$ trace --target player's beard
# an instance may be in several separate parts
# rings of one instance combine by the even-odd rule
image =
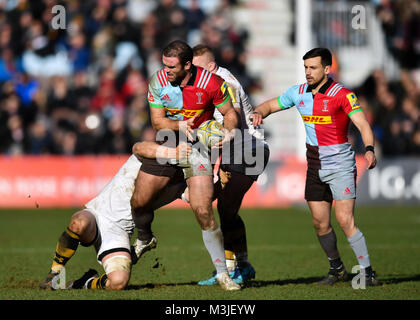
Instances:
[[[171,84],[176,86],[181,84],[182,81],[185,77],[187,75],[187,71],[184,69],[182,70],[178,72],[180,73],[176,74],[175,79],[171,81],[171,80],[168,79]]]
[[[311,88],[317,88],[320,84],[322,82],[328,78],[327,75],[325,75],[321,77],[318,81],[314,82],[311,84],[307,83],[309,84]],[[313,76],[312,79],[314,79]]]

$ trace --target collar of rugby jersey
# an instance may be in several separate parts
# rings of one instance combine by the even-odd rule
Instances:
[[[192,64],[192,68],[191,70],[192,74],[186,85],[183,87],[180,86],[180,88],[181,90],[187,86],[194,86],[195,80],[196,80],[197,72],[197,68],[193,65]]]
[[[326,90],[330,87],[333,82],[333,79],[329,77],[328,78],[328,79],[326,83],[319,89],[317,93],[325,94]],[[307,88],[306,92],[311,92],[313,88],[311,87],[313,86],[308,85]]]

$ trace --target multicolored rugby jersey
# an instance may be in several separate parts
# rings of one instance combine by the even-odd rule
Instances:
[[[291,107],[296,106],[304,122],[306,133],[307,159],[309,167],[317,169],[343,169],[355,166],[355,155],[350,143],[348,141],[348,128],[351,115],[356,112],[362,111],[355,94],[350,90],[329,78],[326,84],[322,86],[318,93],[313,96],[310,86],[306,83],[290,87],[285,93],[277,98],[278,104],[281,109],[287,109]]]
[[[191,118],[196,115],[199,115],[194,124],[193,128],[197,128],[202,122],[212,119],[215,108],[221,107],[229,100],[230,96],[225,81],[217,75],[213,74],[202,68],[193,66],[192,72],[192,76],[186,86],[182,89],[178,86],[174,86],[168,81],[166,72],[162,69],[155,73],[150,80],[149,84],[148,101],[151,108],[165,108],[166,116],[173,120],[185,120]]]

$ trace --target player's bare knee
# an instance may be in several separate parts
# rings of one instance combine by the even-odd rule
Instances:
[[[130,200],[130,204],[132,209],[134,210],[140,207],[141,205],[140,199],[138,195],[135,193],[134,192]]]
[[[102,264],[106,273],[108,278],[107,281],[107,288],[113,290],[121,290],[125,288],[128,283],[130,277],[131,267],[131,259],[125,255],[121,254],[117,254],[110,257],[105,257]]]
[[[210,214],[209,209],[203,206],[196,206],[198,207],[194,207],[193,210],[196,216],[198,217],[202,217],[204,218],[209,216]]]
[[[69,228],[71,231],[81,236],[89,229],[91,221],[87,215],[86,211],[79,211],[72,216],[70,221]]]
[[[200,225],[203,230],[211,229],[215,227],[215,223],[213,213],[212,215],[211,209],[201,206],[193,208],[196,218]]]
[[[352,229],[354,226],[354,219],[352,214],[351,213],[349,214],[343,214],[337,215],[337,221],[342,229],[344,230],[347,229]]]
[[[347,237],[355,233],[356,229],[357,230],[354,222],[354,218],[352,214],[349,214],[345,215],[337,216],[337,220],[342,230]]]
[[[133,193],[133,194],[130,200],[130,204],[133,211],[133,213],[137,213],[141,214],[142,211],[146,210],[146,211],[150,209],[145,200],[144,197],[143,197],[137,193]]]
[[[316,232],[319,235],[327,234],[329,232],[331,227],[330,226],[329,222],[324,222],[318,219],[313,219],[313,225]]]
[[[107,274],[108,279],[107,280],[107,289],[114,290],[124,290],[126,287],[128,283],[130,276],[128,272],[119,270]]]

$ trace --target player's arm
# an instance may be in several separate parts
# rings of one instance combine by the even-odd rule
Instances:
[[[160,99],[160,92],[161,88],[159,87],[157,77],[153,76],[149,84],[148,97],[148,101],[150,108],[151,120],[153,128],[157,131],[162,130],[169,130],[185,132],[189,137],[193,131],[191,128],[192,127],[196,117],[195,116],[187,120],[181,121],[169,119],[166,115],[166,112],[163,103]]]
[[[370,125],[367,120],[363,111],[359,109],[361,111],[351,113],[350,118],[354,125],[356,126],[360,133],[365,147],[368,147],[365,153],[365,157],[367,161],[368,165],[368,169],[373,169],[376,165],[376,158],[373,150],[374,144],[374,136]]]
[[[156,131],[163,130],[168,130],[184,132],[190,140],[193,140],[192,136],[193,132],[193,128],[194,122],[198,115],[193,116],[193,117],[186,120],[173,120],[166,117],[166,110],[162,107],[157,107],[151,105],[150,110],[152,126]]]
[[[239,119],[241,119],[241,102],[244,103],[248,103],[248,98],[239,82],[238,82],[235,77],[235,81],[231,83],[227,83],[227,88],[230,95],[232,104],[235,111],[237,112]],[[243,94],[243,97],[241,97],[241,94]]]
[[[166,113],[164,108],[151,107],[150,109],[152,126],[156,131],[163,130],[168,130],[179,131],[191,134],[193,132],[192,127],[197,116],[191,118],[186,120],[173,120],[166,117]]]
[[[214,88],[209,92],[212,97],[212,102],[217,109],[223,116],[223,124],[226,129],[230,131],[236,128],[240,127],[240,116],[235,110],[233,106],[232,99],[235,99],[231,95],[229,91],[227,83],[221,78],[215,75]]]
[[[143,158],[149,158],[176,159],[178,160],[183,159],[189,156],[191,152],[191,147],[185,143],[181,143],[175,148],[167,147],[163,145],[160,145],[155,142],[151,141],[144,141],[135,143],[132,149],[133,154],[140,160]]]
[[[228,99],[222,106],[218,107],[218,111],[223,115],[224,126],[227,130],[231,130],[240,126],[240,117],[238,113],[233,106],[231,99]]]
[[[293,86],[286,90],[286,92],[280,96],[271,99],[264,102],[256,107],[254,111],[250,116],[250,118],[253,122],[253,126],[255,127],[263,123],[263,119],[273,113],[293,107],[295,104],[294,99],[298,86]]]
[[[165,129],[170,130],[174,130],[179,131],[179,125],[178,121],[174,121],[166,117],[166,113],[164,105],[160,97],[161,88],[158,81],[154,75],[150,81],[148,89],[148,101],[150,109],[151,119],[152,124],[153,128],[157,131]]]
[[[226,143],[234,139],[235,133],[233,129],[240,127],[240,115],[235,109],[232,104],[231,99],[228,99],[224,105],[218,108],[218,110],[223,116],[224,134],[224,138],[211,148],[221,148]]]
[[[277,97],[272,99],[268,100],[257,106],[251,115],[253,123],[255,127],[263,123],[263,119],[270,115],[271,114],[279,111],[282,110],[279,106],[277,101]]]
[[[354,92],[349,91],[344,95],[342,95],[341,99],[341,106],[344,111],[348,115],[350,119],[360,132],[362,139],[366,148],[365,157],[367,161],[368,165],[368,169],[373,169],[376,165],[376,159],[373,148],[374,146],[374,136],[371,128],[360,105]]]

